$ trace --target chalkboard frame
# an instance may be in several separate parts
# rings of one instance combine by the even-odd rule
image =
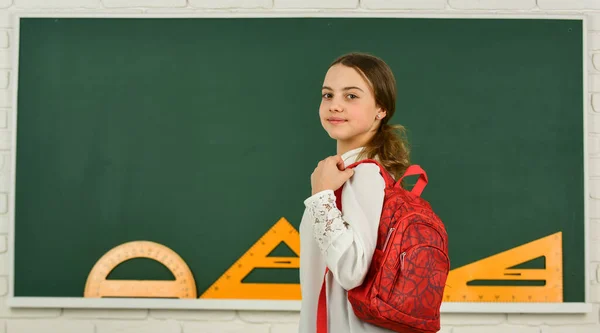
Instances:
[[[250,301],[238,300],[227,301],[215,300],[131,299],[93,299],[62,297],[55,298],[31,297],[14,297],[14,197],[15,189],[17,112],[16,108],[18,95],[19,29],[22,18],[157,18],[260,18],[265,17],[298,18],[304,17],[357,18],[389,17],[394,18],[446,18],[466,20],[477,19],[563,19],[578,20],[582,21],[583,51],[583,67],[581,71],[583,83],[583,102],[584,136],[583,140],[584,158],[584,180],[585,234],[583,238],[585,245],[585,285],[585,302],[568,303],[443,303],[441,311],[445,313],[588,313],[592,311],[589,282],[590,268],[589,220],[589,200],[588,133],[588,111],[590,107],[587,102],[588,88],[587,19],[585,15],[528,15],[506,14],[491,15],[483,14],[430,14],[339,12],[305,12],[279,11],[271,13],[245,12],[233,12],[146,14],[87,13],[47,13],[21,12],[13,14],[12,57],[13,64],[11,78],[13,113],[11,127],[11,149],[10,192],[8,196],[9,229],[8,244],[9,286],[8,305],[13,308],[102,308],[125,309],[199,309],[299,311],[301,301],[270,301],[254,300]]]

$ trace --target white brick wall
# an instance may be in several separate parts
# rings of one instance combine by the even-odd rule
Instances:
[[[209,332],[232,333],[270,333],[271,323],[248,323],[238,320],[234,321],[228,322],[187,322],[183,323],[183,328],[185,333],[200,333]]]
[[[361,0],[361,7],[367,9],[444,9],[447,4],[447,0]]]
[[[175,319],[183,321],[189,320],[212,321],[232,321],[236,319],[236,311],[210,311],[210,310],[198,312],[199,311],[185,310],[150,310],[150,317],[161,319]]]
[[[536,0],[449,0],[448,2],[451,7],[455,9],[486,9],[490,10],[495,9],[534,9],[536,6]]]
[[[452,314],[445,314],[441,319],[441,325],[444,327],[456,326],[465,325],[469,326],[488,325],[498,325],[504,323],[506,320],[506,314],[473,314],[467,317],[461,314]]]
[[[597,333],[598,329],[597,325],[574,325],[572,326],[563,326],[545,327],[542,329],[542,333]]]
[[[593,50],[600,50],[600,32],[594,31],[592,32],[590,32],[589,37],[590,44],[590,48]]]
[[[62,315],[63,317],[71,319],[144,319],[148,318],[148,310],[140,309],[126,309],[122,310],[110,309],[97,310],[83,309],[64,309]]]
[[[584,314],[556,314],[551,316],[538,314],[507,314],[507,323],[511,325],[550,326],[572,324],[596,324],[599,320],[598,316],[600,309],[599,305],[594,305],[594,309],[592,313]]]
[[[458,326],[453,328],[451,332],[454,333],[483,333],[481,332],[490,333],[540,333],[542,328],[526,326],[504,325],[491,326],[487,325],[481,325],[479,326]]]
[[[537,0],[537,4],[540,9],[584,9],[586,5],[586,0],[572,0],[568,1],[560,0]]]
[[[102,4],[106,7],[110,8],[113,7],[123,8],[134,7],[184,7],[188,4],[186,0],[102,0]]]
[[[137,333],[141,332],[148,333],[182,333],[182,323],[171,319],[163,320],[149,319],[147,320],[130,320],[126,321],[122,320],[116,321],[111,321],[105,320],[99,321],[95,321],[96,333],[111,333],[115,332],[124,333]],[[206,332],[211,332],[207,330]]]
[[[200,8],[224,9],[225,8],[231,9],[248,8],[271,8],[273,5],[273,0],[223,0],[219,1],[201,0],[188,0],[190,6]]]
[[[275,7],[283,9],[347,9],[356,9],[359,5],[359,0],[274,0]]]
[[[493,13],[497,11],[534,14],[547,13],[585,13],[588,18],[589,44],[589,142],[588,153],[590,164],[590,235],[590,291],[595,304],[592,313],[584,315],[476,314],[443,314],[441,333],[600,333],[600,0],[230,0],[0,0],[0,333],[118,333],[293,333],[297,332],[298,312],[158,310],[11,309],[5,305],[8,291],[7,260],[8,219],[6,215],[9,186],[8,176],[11,165],[9,151],[14,148],[11,139],[11,121],[13,114],[11,102],[12,48],[14,44],[11,38],[12,28],[9,13],[20,10],[98,12],[116,11],[144,11],[150,13],[181,13],[208,10],[249,9],[253,11],[293,11],[302,10],[402,12],[416,10],[431,13],[469,13],[473,11]]]
[[[19,319],[15,320],[8,320],[6,328],[7,332],[57,332],[55,333],[64,332],[94,333],[94,323],[87,321],[79,321],[59,319],[58,320],[38,319]]]
[[[13,2],[15,8],[30,8],[34,9],[55,8],[100,8],[101,6],[101,0],[11,0],[0,0],[0,2],[9,4]]]

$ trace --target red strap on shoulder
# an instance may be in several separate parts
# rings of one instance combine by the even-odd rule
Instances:
[[[373,159],[366,159],[353,163],[345,168],[353,168],[362,163],[372,163],[378,165],[380,169],[380,172],[384,179],[386,184],[386,188],[390,188],[394,186],[400,187],[403,179],[408,176],[419,175],[419,178],[416,183],[413,187],[411,191],[414,195],[419,196],[421,195],[428,182],[427,176],[424,170],[418,165],[413,165],[409,166],[401,178],[396,182],[386,169],[377,161]]]
[[[386,169],[377,161],[373,159],[365,159],[360,161],[359,161],[349,165],[345,167],[348,168],[353,168],[363,163],[372,163],[377,165],[380,169],[380,173],[384,179],[387,188],[393,187],[396,182]]]
[[[327,303],[326,292],[326,279],[329,269],[326,267],[323,281],[319,295],[317,307],[316,329],[316,333],[328,333]],[[341,211],[342,209],[341,194],[343,186],[341,188],[337,189],[334,193],[336,197],[336,204],[337,208]]]
[[[325,274],[321,288],[319,296],[317,310],[316,329],[316,333],[327,333],[328,331],[327,305],[326,294],[326,282],[325,278],[327,274],[328,270],[327,268]]]

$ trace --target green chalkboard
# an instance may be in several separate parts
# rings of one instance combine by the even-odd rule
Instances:
[[[583,56],[582,20],[516,19],[318,18],[26,18],[20,19],[16,139],[14,297],[82,298],[86,278],[95,262],[111,248],[132,240],[150,240],[169,247],[183,258],[193,272],[199,294],[207,289],[282,216],[297,228],[303,211],[303,201],[310,193],[310,175],[319,160],[335,153],[335,144],[322,129],[317,118],[321,84],[329,63],[344,52],[361,51],[376,54],[389,63],[397,78],[398,100],[395,122],[408,127],[413,162],[425,168],[430,182],[424,193],[448,228],[453,269],[557,232],[563,232],[564,302],[585,302]],[[171,273],[155,261],[139,259],[117,267],[110,278],[133,279],[170,279]],[[253,282],[298,283],[298,270],[273,269],[254,272]]]

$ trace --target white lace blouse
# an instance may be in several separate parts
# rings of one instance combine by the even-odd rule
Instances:
[[[342,202],[343,214],[336,206],[336,199],[333,190],[326,190],[315,194],[305,200],[305,209],[300,226],[300,278],[302,298],[299,327],[299,333],[316,333],[316,318],[318,299],[326,267],[330,269],[326,281],[329,333],[392,332],[363,322],[356,317],[348,300],[346,291],[360,285],[366,276],[376,246],[378,226],[383,204],[385,183],[376,164],[361,164],[355,168],[354,176],[344,185],[342,192]],[[363,148],[358,148],[341,155],[346,166],[355,162],[358,155]]]

